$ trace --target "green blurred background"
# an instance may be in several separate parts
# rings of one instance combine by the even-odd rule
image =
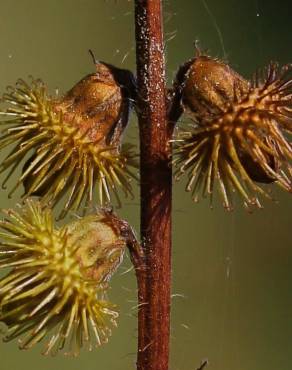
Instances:
[[[184,184],[175,184],[174,191],[173,297],[172,302],[171,370],[195,370],[203,358],[209,358],[210,370],[289,370],[292,366],[292,274],[291,195],[274,190],[280,203],[266,203],[263,210],[248,214],[238,206],[234,212],[227,214],[217,202],[211,211],[206,200],[195,206],[184,191]],[[133,1],[119,0],[0,0],[0,42],[1,48],[0,91],[20,77],[25,78],[31,74],[44,80],[52,92],[57,88],[62,93],[94,69],[87,51],[90,47],[99,59],[130,69],[135,67],[134,48]],[[215,57],[226,58],[237,71],[248,78],[257,67],[265,65],[271,60],[287,63],[292,61],[292,46],[291,1],[249,0],[164,0],[167,66],[170,81],[179,65],[193,55],[193,42],[198,39],[202,47]],[[137,326],[136,321],[136,285],[133,271],[127,272],[131,263],[128,257],[114,278],[110,296],[120,307],[119,325],[108,345],[90,353],[83,353],[77,358],[47,358],[40,355],[40,347],[27,352],[18,351],[16,342],[0,345],[0,370],[25,370],[32,369],[49,370],[100,369],[119,370],[135,368]],[[138,188],[134,201],[126,200],[120,214],[138,230],[139,210]],[[19,199],[21,192],[12,199],[7,198],[8,191],[2,190],[0,207],[12,207]],[[125,137],[132,142],[137,142],[138,131],[134,117]]]

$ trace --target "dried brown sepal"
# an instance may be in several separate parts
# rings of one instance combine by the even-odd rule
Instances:
[[[270,194],[257,183],[269,183],[274,182],[290,193],[292,189],[291,168],[292,149],[288,137],[292,131],[292,83],[291,74],[292,68],[289,64],[281,68],[276,63],[271,63],[267,69],[257,74],[251,82],[245,80],[224,63],[206,56],[195,57],[185,75],[182,91],[182,104],[186,112],[194,121],[192,128],[186,131],[180,130],[175,141],[175,165],[179,167],[176,173],[176,178],[180,178],[184,173],[188,173],[189,178],[186,189],[192,193],[193,199],[197,201],[201,193],[203,197],[208,196],[212,199],[214,189],[216,182],[223,199],[224,208],[233,209],[232,194],[235,190],[243,197],[245,206],[250,209],[252,206],[261,207],[258,194],[271,198]]]
[[[51,209],[43,207],[39,202],[28,200],[25,206],[16,211],[11,209],[3,211],[5,217],[0,223],[1,232],[0,257],[0,268],[7,272],[0,280],[0,320],[9,327],[3,341],[9,341],[21,336],[19,347],[27,350],[44,339],[49,339],[42,353],[55,355],[61,351],[65,354],[78,355],[82,347],[89,349],[107,342],[111,332],[111,325],[116,326],[117,313],[115,305],[108,301],[106,292],[110,278],[122,261],[127,241],[123,234],[126,223],[103,208],[94,213],[60,228],[55,227]]]
[[[131,149],[121,149],[122,135],[128,121],[129,109],[133,93],[134,85],[131,72],[121,70],[99,61],[96,65],[96,72],[87,76],[77,83],[65,96],[59,99],[50,97],[43,83],[39,80],[34,80],[29,84],[22,80],[18,81],[15,87],[9,87],[7,93],[3,97],[3,101],[8,103],[8,108],[0,113],[10,119],[1,121],[1,125],[8,126],[0,139],[0,150],[13,144],[13,149],[1,163],[0,173],[9,168],[10,170],[4,182],[4,186],[24,156],[35,150],[25,165],[21,176],[9,194],[11,195],[22,182],[25,188],[25,196],[36,195],[42,195],[45,203],[54,205],[66,192],[67,199],[64,209],[63,217],[69,209],[76,210],[85,198],[87,204],[91,204],[95,187],[99,196],[100,204],[110,203],[111,199],[111,193],[114,193],[119,203],[118,187],[122,189],[126,195],[132,195],[131,186],[129,182],[130,178],[135,176],[128,167],[136,165]]]

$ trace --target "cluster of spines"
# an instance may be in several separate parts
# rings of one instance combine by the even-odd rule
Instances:
[[[2,240],[0,247],[0,268],[11,268],[11,272],[0,280],[0,320],[7,324],[8,328],[4,341],[9,341],[24,334],[19,342],[21,349],[29,349],[47,336],[51,336],[45,348],[43,354],[55,354],[63,349],[66,354],[77,355],[82,347],[87,347],[90,351],[94,345],[98,346],[107,341],[111,331],[109,324],[116,325],[117,313],[114,306],[106,300],[106,293],[104,284],[84,279],[80,272],[78,259],[74,258],[79,245],[70,243],[67,226],[55,230],[53,223],[53,217],[50,209],[44,209],[40,204],[33,201],[27,201],[27,208],[25,212],[19,213],[12,210],[5,211],[7,218],[0,222],[1,231],[0,235]]]
[[[3,96],[3,100],[9,104],[7,110],[0,112],[4,116],[11,117],[11,119],[1,121],[1,125],[9,125],[9,128],[5,129],[6,133],[0,140],[0,150],[14,143],[13,149],[2,162],[0,168],[0,172],[12,167],[4,181],[4,186],[25,155],[34,149],[35,153],[27,163],[21,176],[9,194],[10,196],[22,182],[26,187],[26,197],[41,192],[45,203],[55,204],[64,193],[68,193],[63,216],[69,210],[77,210],[85,197],[87,204],[92,204],[94,191],[96,185],[100,204],[110,203],[112,191],[120,204],[118,187],[124,191],[125,195],[132,194],[131,186],[129,180],[136,175],[129,169],[131,165],[135,166],[133,153],[129,150],[121,151],[120,147],[104,146],[99,146],[98,143],[90,142],[86,136],[86,131],[81,133],[78,127],[72,122],[66,122],[60,112],[55,112],[53,108],[53,100],[47,95],[46,88],[40,80],[32,80],[31,86],[22,80],[18,80],[16,87],[9,87],[8,92]]]
[[[292,80],[287,77],[291,69],[290,65],[280,68],[275,64],[271,64],[264,75],[255,77],[247,93],[242,97],[238,97],[234,91],[234,101],[228,101],[222,114],[215,116],[203,126],[198,126],[194,123],[193,129],[186,131],[181,130],[175,140],[175,157],[174,164],[179,167],[175,174],[177,179],[188,171],[189,179],[185,190],[192,192],[194,201],[198,201],[200,193],[204,196],[210,196],[211,204],[215,182],[218,182],[220,192],[223,198],[223,204],[229,210],[233,208],[232,199],[232,194],[235,190],[243,197],[245,206],[249,209],[253,206],[262,207],[256,193],[272,199],[270,193],[264,190],[253,178],[252,172],[262,173],[266,178],[264,182],[275,182],[290,193],[292,189],[291,177],[292,173],[290,161],[292,157],[292,149],[290,143],[285,137],[283,132],[292,134]],[[250,166],[254,167],[249,170]]]

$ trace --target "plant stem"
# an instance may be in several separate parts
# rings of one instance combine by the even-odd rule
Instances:
[[[138,91],[137,104],[137,110],[140,133],[141,204],[141,235],[143,258],[141,262],[135,266],[137,275],[139,308],[138,319],[138,345],[137,370],[167,370],[169,359],[170,296],[171,266],[171,196],[172,176],[170,162],[171,149],[168,143],[171,133],[168,128],[164,54],[162,8],[160,0],[135,0],[135,7],[137,78]]]

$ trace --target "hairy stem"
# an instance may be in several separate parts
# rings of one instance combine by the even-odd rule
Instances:
[[[139,312],[138,317],[138,347],[137,370],[167,370],[169,358],[170,294],[171,266],[171,186],[170,147],[168,143],[171,134],[168,128],[166,91],[165,84],[165,74],[162,11],[161,0],[135,0],[135,7],[137,77],[138,91],[137,108],[140,132],[141,203],[141,235],[143,254],[143,258],[136,266],[136,270],[138,285]]]

